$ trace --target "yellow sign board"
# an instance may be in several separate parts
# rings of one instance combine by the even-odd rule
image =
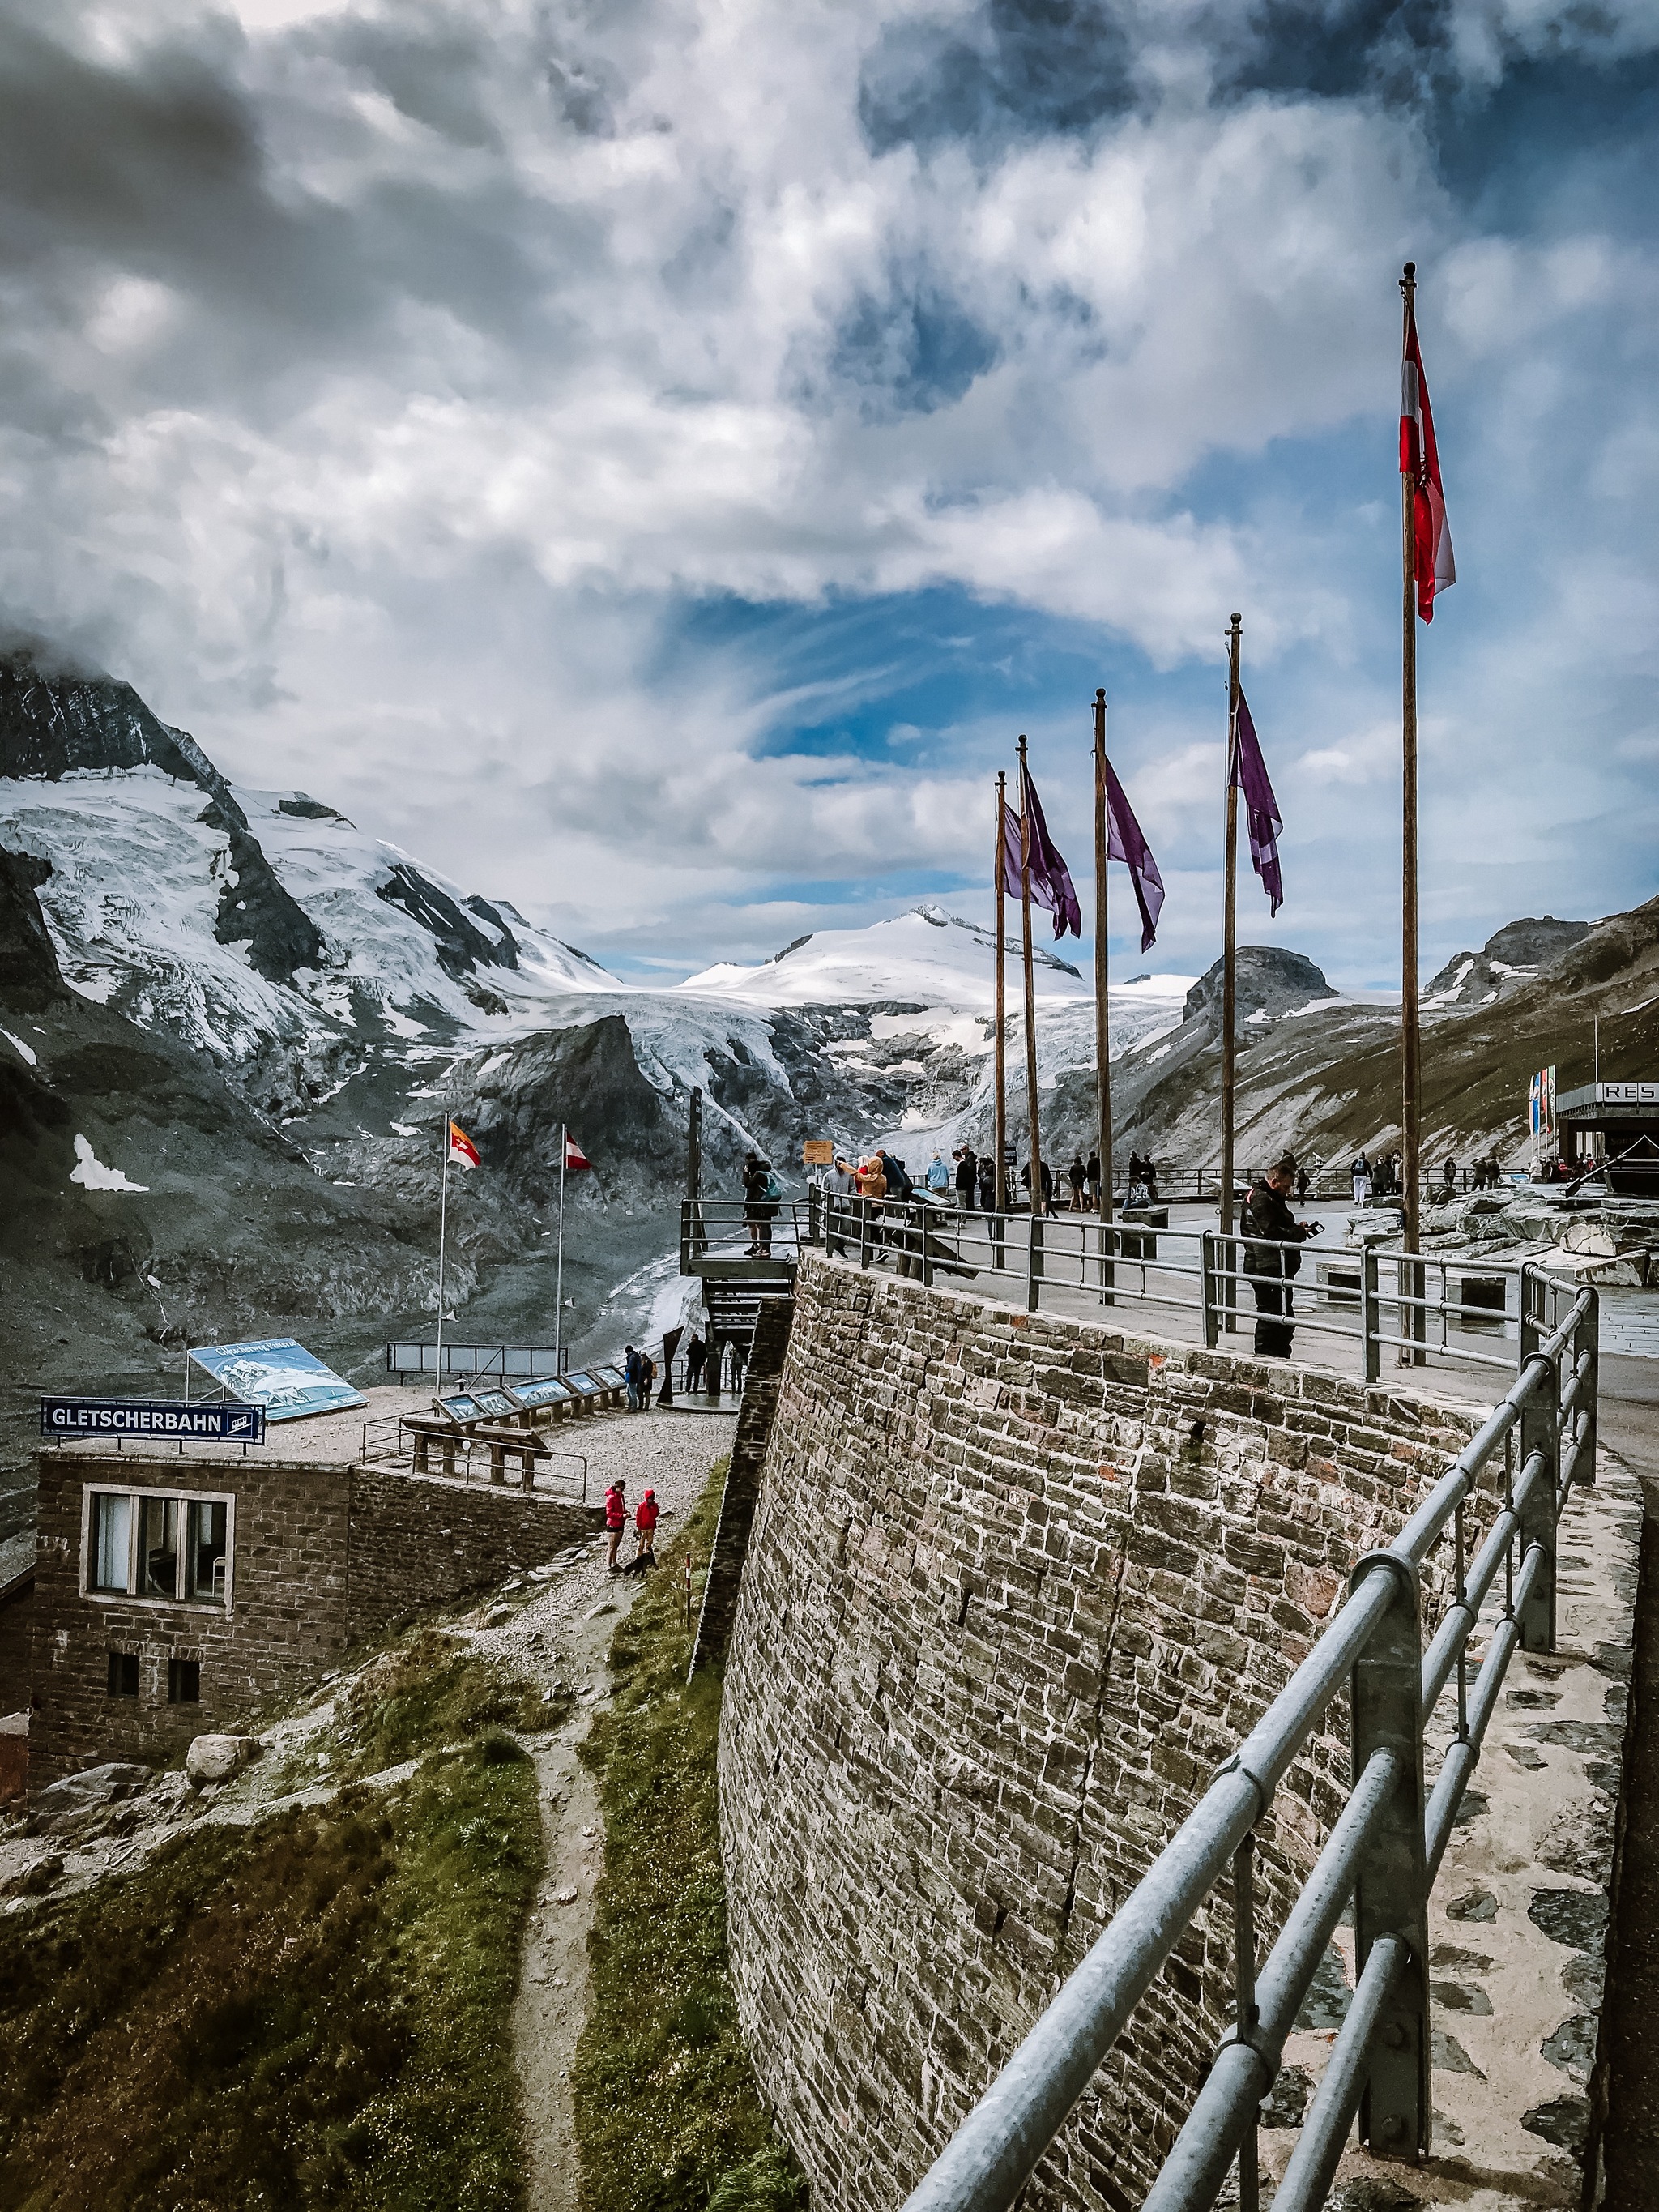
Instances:
[[[802,1151],[803,1164],[809,1167],[832,1164],[835,1155],[835,1148],[832,1142],[828,1140],[807,1139],[803,1141]]]

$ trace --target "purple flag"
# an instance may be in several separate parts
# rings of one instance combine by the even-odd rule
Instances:
[[[1239,696],[1237,730],[1228,782],[1243,793],[1253,865],[1271,902],[1271,915],[1275,915],[1283,902],[1282,877],[1276,839],[1284,827],[1248,706],[1241,690]]]
[[[1005,799],[1003,803],[1002,848],[1003,889],[1008,896],[1017,900],[1022,897],[1021,825],[1018,814]]]
[[[1104,763],[1108,807],[1108,856],[1126,863],[1130,872],[1143,926],[1141,951],[1148,951],[1155,941],[1157,922],[1164,900],[1164,889],[1158,866],[1109,760]]]
[[[1022,763],[1022,793],[1029,829],[1029,874],[1032,902],[1053,913],[1056,940],[1069,932],[1081,938],[1081,908],[1066,864],[1048,836],[1040,801],[1030,774]]]

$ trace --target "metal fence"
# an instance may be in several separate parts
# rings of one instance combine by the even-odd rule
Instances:
[[[516,1346],[444,1342],[442,1348],[442,1367],[439,1369],[437,1347],[434,1341],[395,1340],[386,1346],[386,1368],[401,1379],[405,1374],[434,1374],[528,1378],[556,1376],[568,1371],[570,1363],[569,1346]]]
[[[1146,2201],[1145,2212],[1199,2212],[1214,2203],[1237,2160],[1241,2212],[1257,2208],[1259,2108],[1278,2075],[1285,2043],[1348,1900],[1354,1905],[1356,1990],[1273,2203],[1274,2212],[1310,2212],[1324,2203],[1354,2116],[1373,2154],[1413,2160],[1430,2149],[1431,2099],[1426,1905],[1514,1650],[1549,1651],[1556,1640],[1556,1526],[1574,1481],[1594,1481],[1596,1454],[1597,1295],[1523,1272],[1520,1371],[1502,1401],[1389,1547],[1359,1559],[1348,1597],[1303,1664],[1205,1793],[907,2203],[907,2212],[1000,2212],[1011,2204],[1216,1884],[1231,1873],[1235,1942],[1234,2021]],[[1350,1698],[1352,1787],[1265,1961],[1256,1960],[1253,1834],[1332,1698],[1346,1689]],[[1419,1584],[1425,1565],[1446,1539],[1449,1604],[1425,1648]],[[1431,1789],[1425,1780],[1425,1723],[1455,1677],[1455,1729]],[[1483,1473],[1502,1461],[1501,1506],[1471,1559],[1465,1516]],[[1502,1595],[1481,1660],[1470,1662],[1468,1640],[1501,1577]]]
[[[890,1204],[815,1191],[805,1239],[867,1267],[886,1265],[925,1284],[986,1279],[985,1287],[1036,1312],[1060,1292],[1108,1306],[1139,1306],[1170,1319],[1185,1316],[1189,1333],[1213,1348],[1259,1318],[1327,1340],[1345,1340],[1356,1346],[1365,1378],[1376,1382],[1391,1358],[1404,1364],[1449,1363],[1515,1371],[1523,1336],[1524,1280],[1540,1271],[1517,1262],[1322,1247],[1316,1240],[1291,1244],[1211,1230],[1167,1227],[1159,1211],[1103,1223],[1092,1215],[973,1212],[923,1199]]]

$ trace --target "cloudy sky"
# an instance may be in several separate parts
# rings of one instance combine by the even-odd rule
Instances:
[[[811,927],[873,919],[924,896],[983,913],[993,772],[1026,730],[1054,831],[1085,877],[1091,697],[1108,688],[1112,751],[1170,886],[1157,963],[1197,969],[1218,951],[1224,627],[1243,611],[1247,686],[1285,811],[1287,903],[1274,925],[1248,890],[1245,936],[1297,945],[1352,984],[1397,981],[1399,712],[1398,270],[1413,256],[1461,577],[1420,642],[1428,965],[1519,913],[1603,914],[1658,890],[1659,250],[1659,6],[1655,0],[344,0],[0,2],[0,615],[125,677],[244,782],[310,789],[464,881],[534,908],[586,949],[642,976],[768,952]],[[1124,890],[1112,927],[1115,967],[1141,964]]]

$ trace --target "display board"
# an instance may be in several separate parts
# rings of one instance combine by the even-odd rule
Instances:
[[[562,1378],[548,1377],[524,1382],[514,1382],[512,1390],[512,1396],[520,1407],[529,1408],[563,1402],[574,1395],[568,1382]]]
[[[264,1408],[268,1420],[273,1423],[365,1406],[364,1395],[291,1338],[192,1347],[190,1359],[239,1401]]]
[[[605,1366],[591,1370],[593,1379],[601,1385],[611,1389],[621,1389],[625,1387],[625,1376],[618,1368]]]

